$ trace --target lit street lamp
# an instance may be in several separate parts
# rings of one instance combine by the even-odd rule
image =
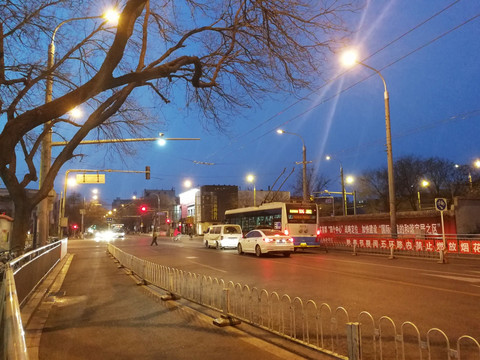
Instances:
[[[455,168],[464,168],[462,169],[468,168],[468,174],[469,188],[471,192],[473,189],[473,182],[471,172],[471,166],[467,165],[463,165],[455,164]],[[476,159],[473,163],[473,167],[475,168],[480,169],[480,159]]]
[[[255,176],[251,174],[248,174],[246,178],[247,182],[253,183],[253,205],[255,208],[256,204],[256,193],[255,180]]]
[[[429,186],[431,184],[426,180],[422,180],[420,184],[421,186],[421,187],[425,188]],[[418,209],[421,210],[421,195],[420,190],[419,188],[417,195],[418,193]]]
[[[357,53],[350,51],[343,54],[342,59],[343,64],[347,66],[352,66],[356,64],[359,64],[372,70],[379,75],[382,80],[384,87],[385,122],[386,126],[386,142],[388,165],[388,177],[389,199],[390,221],[390,227],[392,239],[397,237],[396,217],[394,176],[393,161],[392,148],[391,133],[390,120],[389,97],[385,80],[380,72],[374,68],[357,60]]]
[[[343,170],[343,166],[340,160],[330,157],[332,156],[327,155],[325,158],[327,161],[333,159],[334,159],[339,162],[340,166],[340,174],[342,193],[342,204],[343,214],[344,216],[348,214],[347,211],[347,201],[345,189],[345,183]]]
[[[307,163],[306,158],[306,148],[304,140],[302,136],[298,134],[290,132],[285,131],[281,129],[278,129],[277,132],[279,134],[290,134],[298,137],[301,139],[303,147],[302,148],[303,159],[302,163],[303,167],[303,179],[302,183],[303,193],[303,202],[307,202],[309,198],[308,196],[307,181],[307,174],[306,167]],[[296,162],[298,164],[301,162]]]
[[[53,72],[55,53],[55,36],[60,27],[67,23],[74,21],[81,20],[102,18],[104,16],[92,16],[90,17],[80,17],[68,19],[57,25],[52,34],[50,43],[48,49],[47,68],[48,74],[46,80],[45,103],[52,102]],[[42,140],[39,181],[39,188],[43,185],[46,175],[50,169],[51,163],[52,135],[51,122],[47,122],[44,126],[45,135]],[[47,244],[49,223],[48,219],[49,215],[49,209],[48,198],[45,198],[39,203],[38,208],[39,227],[38,232],[40,245]],[[107,21],[115,18],[113,11],[109,11]],[[117,12],[116,21],[118,21],[119,14]]]

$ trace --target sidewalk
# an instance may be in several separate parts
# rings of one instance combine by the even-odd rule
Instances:
[[[263,359],[332,359],[330,357],[284,340],[276,340],[277,346],[260,339],[277,337],[244,324],[234,327],[218,327],[212,324],[213,318],[219,315],[196,311],[186,300],[163,302],[155,291],[146,286],[137,286],[134,278],[118,267],[107,253],[105,244],[83,240],[69,242],[69,253],[64,260],[45,281],[22,310],[22,316],[27,336],[30,360],[43,359],[53,360],[60,359],[194,359]]]

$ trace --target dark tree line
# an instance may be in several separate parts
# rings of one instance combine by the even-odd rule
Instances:
[[[394,163],[394,172],[397,210],[401,211],[418,210],[420,205],[424,209],[433,207],[435,198],[447,198],[450,204],[455,196],[480,196],[480,170],[473,165],[458,165],[451,161],[437,157],[423,158],[411,155],[397,159]],[[389,205],[388,196],[388,183],[387,170],[386,166],[364,172],[358,179],[359,185],[359,196],[366,200],[366,212],[388,212]],[[428,185],[421,183],[427,181]]]

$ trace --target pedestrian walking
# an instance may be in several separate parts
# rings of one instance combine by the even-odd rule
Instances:
[[[152,234],[152,240],[150,246],[152,246],[154,244],[158,246],[157,239],[157,233],[155,229]]]

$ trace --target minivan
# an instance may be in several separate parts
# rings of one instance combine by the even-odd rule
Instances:
[[[238,243],[242,236],[242,230],[239,225],[231,224],[222,224],[220,225],[214,225],[210,226],[204,234],[204,242],[206,248],[214,247],[218,249],[231,248],[237,248]]]

